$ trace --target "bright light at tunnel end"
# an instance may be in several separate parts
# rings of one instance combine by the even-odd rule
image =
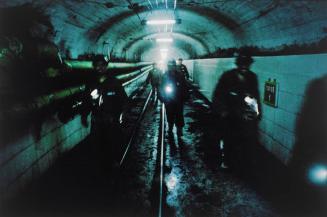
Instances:
[[[161,55],[161,59],[163,60],[167,59],[168,54],[166,52],[162,52]]]
[[[317,165],[313,165],[310,169],[309,167],[308,176],[308,178],[311,183],[320,186],[326,186],[327,184],[327,166],[319,164],[315,164]]]

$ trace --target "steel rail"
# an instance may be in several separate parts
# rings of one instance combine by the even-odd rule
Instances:
[[[127,86],[128,85],[136,80],[137,80],[143,76],[147,73],[151,71],[153,69],[152,68],[145,70],[145,71],[136,77],[124,83],[123,82],[123,86]]]
[[[158,213],[158,217],[162,217],[163,209],[163,188],[164,170],[164,147],[165,129],[165,108],[164,104],[162,104],[161,115],[161,129],[160,152],[161,150],[160,157],[160,177],[159,200],[159,204]]]
[[[152,70],[152,66],[147,66],[145,67],[141,67],[143,68],[130,72],[131,73],[116,76],[116,78],[120,80],[130,78],[128,77],[132,77],[138,74],[140,74],[145,71],[151,68]]]
[[[139,127],[140,123],[143,118],[145,112],[148,106],[148,104],[152,95],[152,90],[151,90],[148,96],[144,105],[143,106],[141,113],[136,122],[136,123],[133,128],[131,137],[130,138],[126,146],[126,148],[122,157],[119,164],[121,166],[123,163],[130,148],[133,142],[136,135],[136,133]]]

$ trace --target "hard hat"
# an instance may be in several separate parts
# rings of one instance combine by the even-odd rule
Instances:
[[[97,63],[102,63],[106,64],[108,63],[108,59],[103,55],[94,55],[92,59],[92,63],[93,65]]]
[[[244,49],[241,49],[236,58],[236,63],[238,66],[241,65],[251,65],[253,62],[254,61],[249,51]]]
[[[168,61],[167,64],[169,66],[176,66],[176,61],[173,59],[172,59]]]

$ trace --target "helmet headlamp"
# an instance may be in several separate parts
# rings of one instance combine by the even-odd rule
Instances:
[[[173,92],[173,88],[171,84],[169,84],[165,86],[165,90],[164,88],[166,94],[171,94]]]

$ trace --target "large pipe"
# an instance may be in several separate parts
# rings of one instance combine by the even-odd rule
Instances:
[[[92,61],[82,60],[64,60],[65,64],[74,69],[89,69],[93,68],[92,63]],[[110,62],[108,65],[108,69],[125,68],[129,68],[134,67],[143,66],[151,64],[151,62],[130,63],[117,62]]]
[[[71,97],[80,93],[84,91],[85,89],[85,85],[82,85],[78,86],[72,87],[57,91],[53,93],[45,95],[39,96],[31,100],[27,103],[19,103],[10,108],[10,110],[5,111],[1,112],[1,118],[3,118],[11,114],[27,114],[33,111],[41,110],[42,109],[61,100]],[[129,78],[131,78],[131,80],[124,83],[130,83],[134,81],[138,78],[145,73],[149,72],[152,68],[152,64],[151,66],[146,66],[138,70],[131,72],[127,74],[117,76],[118,79],[123,81]]]

